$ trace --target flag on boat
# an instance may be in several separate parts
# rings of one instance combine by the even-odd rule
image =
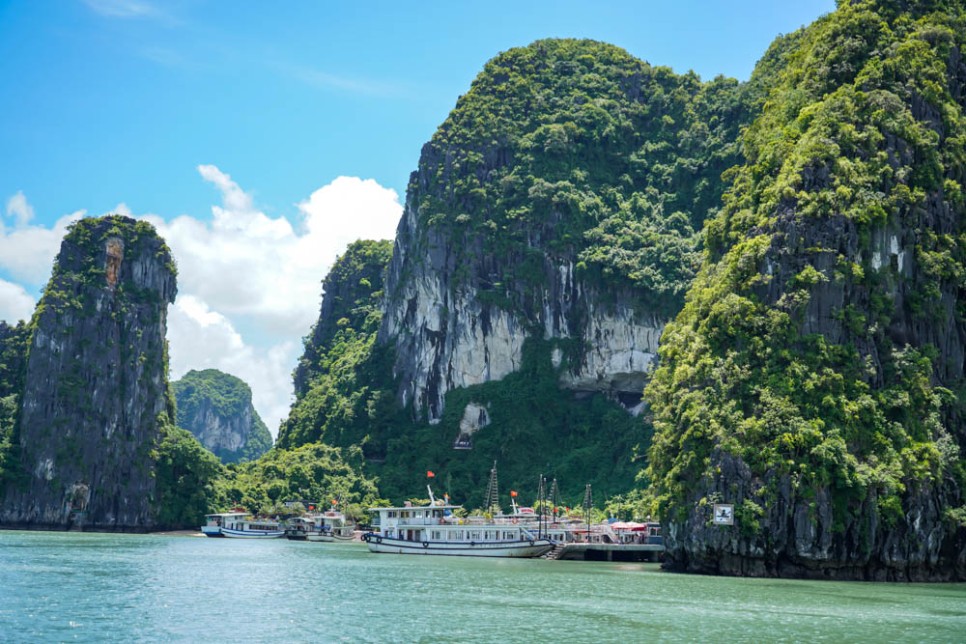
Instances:
[[[435,476],[434,472],[430,470],[428,470],[427,473],[427,478],[434,478]]]
[[[512,490],[510,492],[510,496],[513,497],[517,497],[518,495],[516,491]]]

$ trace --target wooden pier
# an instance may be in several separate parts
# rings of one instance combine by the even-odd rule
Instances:
[[[569,543],[563,545],[559,545],[545,557],[549,559],[565,560],[641,562],[647,561],[654,562],[660,561],[665,549],[663,544],[618,544],[596,543]]]

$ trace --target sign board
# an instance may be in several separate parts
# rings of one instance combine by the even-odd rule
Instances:
[[[730,526],[734,524],[734,511],[733,504],[719,504],[715,503],[713,509],[713,523],[716,525],[726,525]]]

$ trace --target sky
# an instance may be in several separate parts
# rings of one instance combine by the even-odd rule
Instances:
[[[0,320],[28,319],[44,287],[67,226],[79,217],[121,213],[152,222],[171,248],[178,266],[178,297],[167,313],[172,381],[192,369],[217,368],[242,378],[252,387],[254,405],[274,435],[292,403],[292,372],[320,308],[322,279],[337,256],[355,239],[391,239],[401,214],[409,175],[417,166],[420,150],[490,58],[505,50],[548,37],[590,38],[621,46],[637,58],[709,79],[721,74],[745,80],[771,41],[834,9],[834,1],[719,0],[552,2],[434,0],[345,3],[304,0],[270,3],[217,0],[0,0]]]

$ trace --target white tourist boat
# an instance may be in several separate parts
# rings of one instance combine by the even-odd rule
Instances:
[[[531,558],[543,555],[554,547],[554,543],[521,524],[478,517],[458,518],[454,512],[462,507],[435,500],[430,489],[430,504],[425,506],[406,505],[402,507],[373,508],[369,511],[376,514],[373,523],[373,530],[362,536],[371,552],[401,554]]]
[[[348,521],[344,514],[336,508],[338,502],[333,502],[332,508],[323,512],[315,512],[291,519],[285,529],[285,536],[291,540],[302,540],[314,542],[332,542],[337,540],[348,541],[354,539],[355,525]]]
[[[201,527],[201,532],[209,537],[246,538],[279,538],[284,536],[284,530],[277,521],[252,517],[250,513],[239,507],[230,512],[205,515],[206,524]]]
[[[321,532],[322,540],[332,541],[337,540],[347,541],[354,539],[354,534],[355,526],[347,520],[344,514],[334,506],[329,510],[322,513],[319,518],[321,525]]]

